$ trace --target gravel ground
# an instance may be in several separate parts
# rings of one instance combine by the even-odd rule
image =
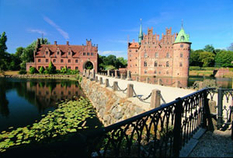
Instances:
[[[227,130],[223,132],[223,131],[216,130],[213,132],[207,131],[199,140],[198,144],[197,145],[193,150],[189,156],[192,157],[233,157],[233,141],[231,138],[231,130]]]

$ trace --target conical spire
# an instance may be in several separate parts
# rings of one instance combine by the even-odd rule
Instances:
[[[140,19],[141,22],[140,27],[139,36],[139,40],[138,41],[141,46],[141,40],[143,40],[143,36],[142,25],[142,19]]]
[[[175,42],[173,43],[180,43],[184,42],[187,43],[191,43],[189,40],[189,35],[185,33],[183,26],[183,19],[181,25],[181,30],[179,32],[177,37],[176,38]]]

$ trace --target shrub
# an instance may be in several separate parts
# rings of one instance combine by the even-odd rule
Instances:
[[[67,72],[67,67],[66,66],[64,67],[59,71],[64,74]]]
[[[43,66],[41,66],[39,70],[39,72],[41,75],[44,71],[45,70]]]
[[[49,74],[49,73],[48,69],[45,69],[44,72],[44,74]]]
[[[19,71],[19,74],[27,74],[27,71],[22,69]]]
[[[48,68],[49,69],[47,69],[49,74],[53,74],[56,73],[56,68],[50,60],[50,62]]]
[[[34,67],[30,67],[29,72],[31,74],[33,74],[37,72],[36,68]]]

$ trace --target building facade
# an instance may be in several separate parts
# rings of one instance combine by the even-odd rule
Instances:
[[[156,34],[157,33],[153,34],[153,28],[149,29],[147,34],[143,34],[142,30],[142,26],[141,24],[140,29],[138,42],[133,41],[128,43],[128,70],[131,71],[132,75],[147,76],[170,77],[183,77],[187,78],[189,74],[188,75],[189,69],[189,56],[191,48],[191,43],[189,40],[189,35],[187,35],[182,27],[178,34],[172,34],[172,29],[166,29],[166,34],[162,34],[162,37]]]
[[[60,70],[65,66],[69,69],[76,70],[80,70],[78,71],[82,72],[86,65],[91,63],[96,73],[97,71],[98,59],[98,45],[92,45],[91,40],[86,40],[86,45],[70,45],[68,41],[67,41],[66,45],[58,45],[56,41],[55,41],[53,45],[49,44],[44,44],[38,38],[34,54],[34,62],[28,63],[26,65],[26,70],[29,71],[30,67],[35,67],[38,71],[41,66],[42,66],[47,69],[49,64],[51,61],[56,68],[56,70]]]

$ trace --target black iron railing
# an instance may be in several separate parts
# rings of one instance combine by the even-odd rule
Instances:
[[[184,146],[197,130],[201,127],[205,128],[211,124],[210,112],[209,109],[207,96],[210,89],[204,89],[181,98],[177,98],[176,100],[144,113],[109,126],[96,131],[89,136],[88,137],[88,150],[89,156],[106,157],[169,157],[173,156],[178,157],[180,149]]]

